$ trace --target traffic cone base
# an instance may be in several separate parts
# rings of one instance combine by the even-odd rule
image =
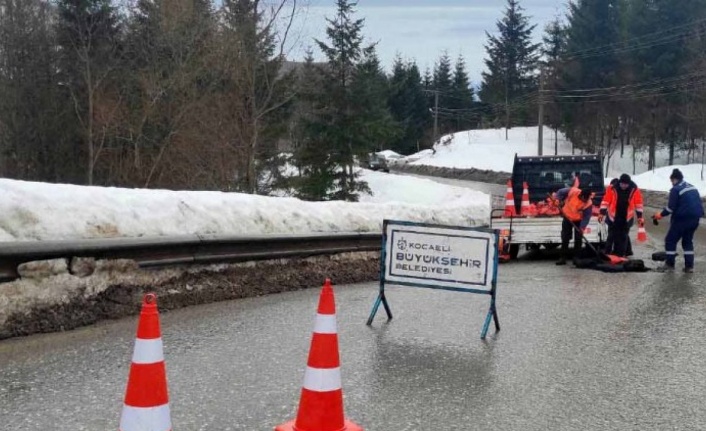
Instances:
[[[275,428],[275,431],[308,431],[306,430],[298,429],[295,425],[295,421],[291,421],[284,424],[280,425]],[[340,429],[334,431],[363,431],[363,428],[356,424],[348,420],[344,420],[344,427]]]
[[[647,234],[645,229],[644,226],[642,227],[638,227],[638,233],[637,238],[638,242],[646,242],[647,240]]]
[[[331,281],[327,279],[321,292],[319,302],[301,395],[296,419],[275,427],[275,431],[362,431],[361,427],[344,418],[343,399],[334,297]]]

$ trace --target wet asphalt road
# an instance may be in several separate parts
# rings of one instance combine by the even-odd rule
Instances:
[[[364,324],[377,292],[375,284],[336,287],[345,405],[348,416],[369,431],[434,430],[691,430],[706,429],[706,265],[701,231],[697,274],[611,274],[554,266],[551,260],[524,259],[501,267],[497,302],[502,330],[483,343],[478,337],[489,300],[485,296],[409,288],[388,288],[388,295],[395,319],[389,324],[380,312],[371,329]],[[268,430],[295,415],[313,324],[319,289],[309,290],[196,307],[162,314],[162,320],[174,430]],[[129,318],[71,332],[0,341],[0,430],[117,430],[137,320]],[[643,245],[637,252],[644,255],[653,251]]]
[[[501,266],[497,305],[502,329],[483,342],[478,337],[489,302],[485,296],[408,288],[387,288],[395,320],[387,323],[381,310],[371,328],[364,325],[378,289],[375,284],[336,287],[346,414],[369,431],[448,430],[706,430],[706,228],[697,235],[697,274],[611,274],[554,266],[551,259],[527,254],[518,262]],[[319,291],[315,289],[196,307],[162,314],[162,320],[174,430],[266,430],[295,416]],[[73,331],[0,342],[0,430],[117,430],[137,320],[131,318]],[[665,224],[647,227],[652,239],[647,246],[635,246],[639,257],[645,258],[660,246]],[[493,193],[498,188],[440,179]]]

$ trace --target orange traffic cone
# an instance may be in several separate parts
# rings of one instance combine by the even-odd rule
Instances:
[[[124,404],[119,427],[120,431],[141,431],[145,430],[162,431],[171,431],[172,427],[171,422],[164,357],[156,298],[155,294],[148,294],[144,297],[137,330],[137,336],[129,374]]]
[[[506,200],[505,209],[504,213],[504,217],[513,217],[517,215],[515,206],[514,195],[511,179],[507,181]]]
[[[524,181],[523,186],[523,191],[521,205],[521,216],[529,216],[530,214],[530,205],[529,198],[528,183]]]
[[[364,431],[361,427],[345,419],[344,415],[341,380],[334,295],[330,280],[327,279],[321,292],[315,324],[299,406],[298,412],[295,420],[275,427],[275,431]]]
[[[637,238],[638,242],[646,242],[648,238],[647,237],[646,228],[645,230],[644,223],[639,223],[638,226],[638,231]]]

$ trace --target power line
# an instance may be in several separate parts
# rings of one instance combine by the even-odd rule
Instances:
[[[688,23],[675,26],[640,36],[636,36],[622,41],[595,47],[572,51],[565,53],[565,59],[570,60],[574,59],[589,58],[610,53],[626,52],[631,50],[645,48],[650,46],[642,46],[644,45],[655,44],[651,46],[656,46],[659,44],[667,43],[679,37],[686,36],[692,29],[700,24],[706,23],[706,18],[702,18]],[[679,33],[662,37],[651,41],[644,41],[646,39],[674,31],[679,29],[686,29]],[[630,48],[626,46],[634,42],[640,42],[637,47]]]

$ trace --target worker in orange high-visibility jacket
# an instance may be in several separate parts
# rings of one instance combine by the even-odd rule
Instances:
[[[569,246],[572,236],[574,237],[574,257],[577,257],[581,249],[583,233],[585,229],[590,221],[592,214],[592,194],[590,189],[580,189],[576,187],[562,189],[556,192],[554,197],[562,202],[561,209],[563,219],[561,236],[562,242],[561,252],[562,256],[556,265],[565,265],[567,260],[570,256],[569,251]]]
[[[612,243],[613,250],[605,250],[606,253],[624,257],[628,254],[629,232],[637,217],[637,223],[644,227],[644,221],[643,214],[644,208],[642,195],[637,185],[633,182],[628,174],[622,174],[617,184],[607,188],[602,201],[601,206],[599,220],[601,222],[607,217],[609,232],[608,243]]]
[[[614,237],[612,228],[612,221],[607,218],[607,206],[605,206],[606,210],[605,213],[601,213],[598,218],[601,223],[605,222],[608,226],[608,235],[605,242],[603,250],[605,254],[614,254]],[[606,188],[605,194],[613,193],[615,191],[613,189],[619,187],[619,179],[614,177]],[[630,238],[628,235],[627,241],[627,245],[626,256],[632,256],[633,252]]]

